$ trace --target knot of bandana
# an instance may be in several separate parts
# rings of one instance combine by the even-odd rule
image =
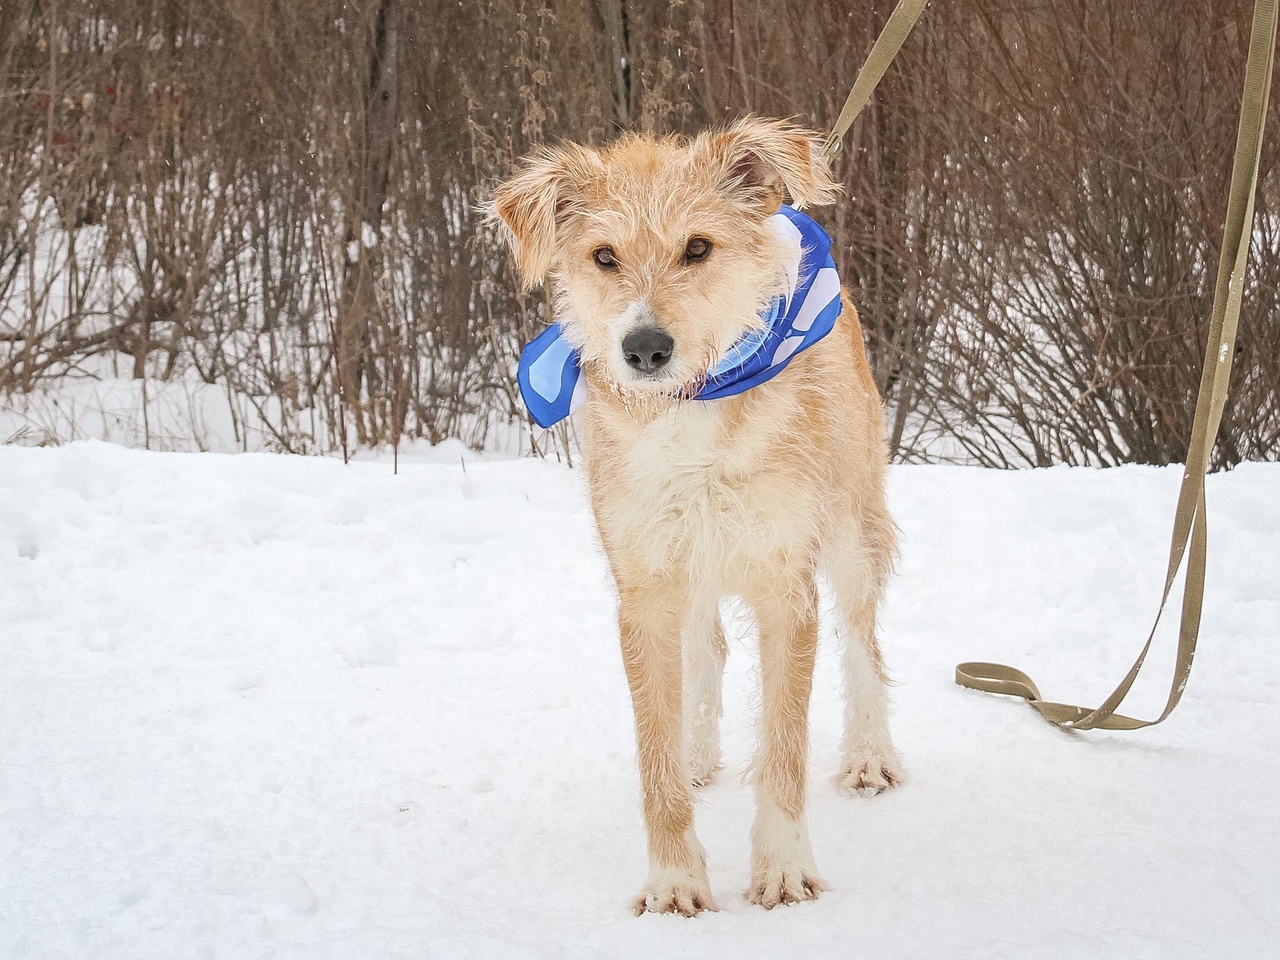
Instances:
[[[829,334],[841,310],[841,285],[830,251],[831,239],[814,220],[785,204],[769,219],[770,227],[794,242],[798,259],[787,267],[787,290],[774,299],[761,315],[763,323],[740,338],[717,364],[693,398],[702,402],[740,394],[776,376],[795,356]],[[545,429],[568,417],[586,401],[586,389],[577,350],[566,341],[558,324],[554,324],[524,347],[519,361],[518,382],[523,400],[536,423]]]

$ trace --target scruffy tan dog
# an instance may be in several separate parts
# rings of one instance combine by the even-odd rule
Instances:
[[[818,633],[816,575],[827,573],[848,634],[844,659],[846,706],[841,785],[868,795],[903,779],[888,729],[886,685],[876,635],[876,609],[894,560],[894,526],[885,506],[882,408],[866,361],[858,316],[845,295],[836,328],[768,381],[723,400],[689,400],[726,351],[761,323],[761,311],[784,285],[786,265],[798,256],[766,224],[785,198],[795,207],[832,202],[838,193],[814,133],[785,122],[749,118],[690,140],[628,135],[602,151],[571,145],[540,151],[495,191],[493,210],[506,226],[518,268],[529,287],[554,277],[562,334],[578,348],[588,395],[582,414],[590,501],[618,590],[622,654],[633,700],[651,869],[636,911],[695,913],[714,908],[703,849],[694,832],[692,786],[707,783],[720,763],[721,680],[727,649],[717,607],[723,595],[741,595],[758,619],[764,711],[753,777],[757,799],[749,899],[766,907],[814,898],[825,886],[815,867],[805,820],[808,710]]]

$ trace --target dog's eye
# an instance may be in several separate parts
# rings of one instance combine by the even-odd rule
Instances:
[[[706,259],[710,254],[712,250],[712,245],[710,241],[705,238],[699,237],[694,237],[688,241],[684,253],[684,259],[686,263],[698,262]]]
[[[595,250],[592,255],[593,262],[600,268],[606,270],[615,270],[618,266],[618,262],[612,249],[608,245]]]

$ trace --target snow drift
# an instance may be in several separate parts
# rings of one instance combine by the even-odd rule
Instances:
[[[1050,698],[1100,700],[1123,673],[1145,634],[1158,594],[1179,470],[1139,468],[1001,473],[954,467],[901,467],[891,473],[891,501],[903,529],[903,562],[882,620],[885,651],[896,680],[894,730],[911,778],[901,790],[868,801],[841,795],[832,784],[839,731],[836,642],[827,617],[812,712],[811,831],[820,869],[835,889],[814,903],[767,912],[744,903],[752,797],[740,778],[753,746],[754,642],[746,619],[736,614],[726,687],[725,772],[703,795],[697,818],[721,912],[694,920],[627,913],[646,870],[629,702],[617,649],[611,591],[577,473],[543,461],[478,458],[454,444],[389,463],[251,455],[150,453],[88,442],[50,450],[0,447],[0,955],[7,957],[453,958],[688,957],[1082,958],[1260,957],[1280,954],[1280,646],[1280,464],[1249,464],[1209,480],[1211,555],[1201,652],[1183,704],[1167,724],[1140,733],[1063,734],[1021,704],[956,688],[951,669],[962,658],[1001,659],[1029,670]],[[1160,703],[1172,653],[1168,645],[1127,710],[1143,716]]]

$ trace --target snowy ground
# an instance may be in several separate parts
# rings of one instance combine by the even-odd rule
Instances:
[[[117,352],[86,358],[76,364],[76,374],[47,378],[31,390],[0,394],[0,445],[53,446],[86,440],[101,440],[133,447],[172,452],[253,452],[336,453],[341,441],[328,427],[324,409],[315,406],[289,412],[282,409],[279,399],[229,391],[225,385],[205,383],[193,369],[166,378],[129,376],[133,359]],[[531,452],[528,421],[489,413],[461,417],[459,428],[478,445],[513,456]]]
[[[646,872],[629,706],[614,635],[611,595],[576,473],[544,461],[476,459],[451,446],[390,466],[269,455],[158,454],[89,443],[54,449],[0,447],[0,957],[9,958],[728,958],[1251,958],[1280,956],[1280,465],[1249,465],[1210,480],[1211,564],[1202,649],[1183,705],[1165,725],[1137,733],[1072,735],[1053,730],[1024,705],[955,687],[951,669],[961,659],[1001,659],[1029,670],[1050,698],[1098,701],[1120,677],[1144,637],[1162,574],[1177,470],[993,472],[943,467],[896,468],[891,499],[904,531],[904,561],[883,618],[885,650],[898,681],[894,730],[912,778],[901,790],[870,800],[841,796],[832,784],[839,727],[835,638],[826,634],[813,710],[811,829],[820,869],[835,889],[817,902],[768,912],[745,903],[751,799],[739,776],[752,746],[753,641],[744,627],[732,645],[726,702],[726,771],[704,794],[697,818],[722,912],[692,920],[627,912]],[[1149,713],[1162,694],[1152,683],[1132,710]]]

